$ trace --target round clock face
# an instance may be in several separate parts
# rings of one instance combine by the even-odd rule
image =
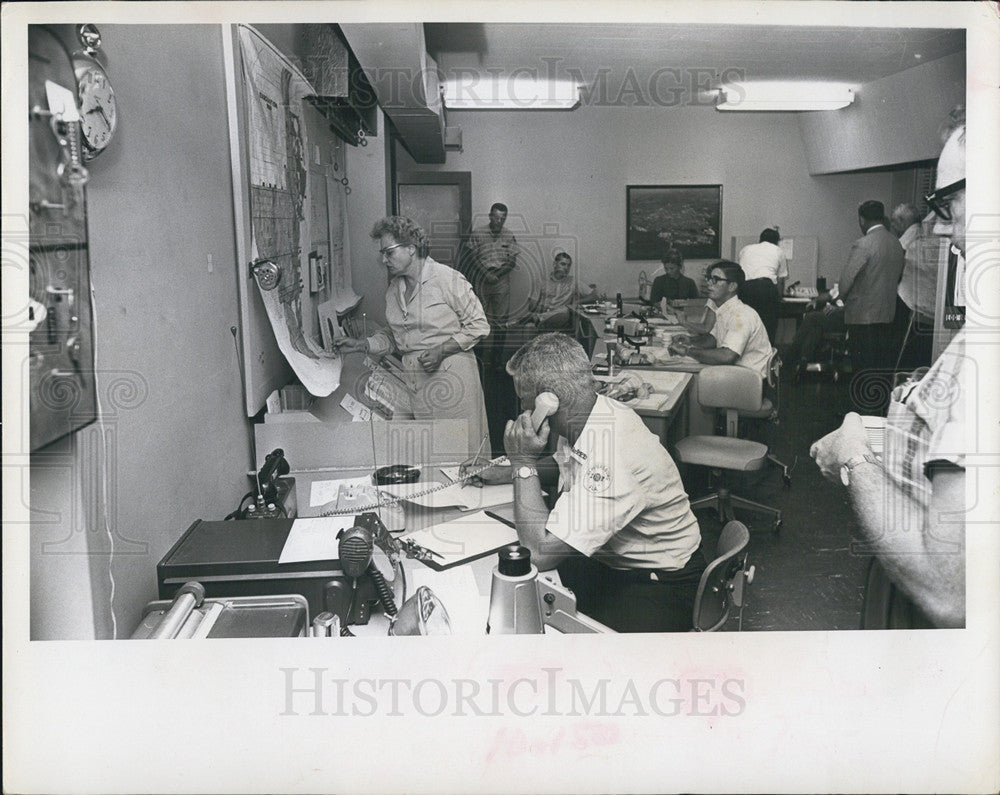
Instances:
[[[81,129],[86,147],[92,158],[103,151],[111,141],[115,131],[117,119],[116,101],[113,89],[104,71],[97,64],[81,67],[77,72],[78,91],[80,102]]]

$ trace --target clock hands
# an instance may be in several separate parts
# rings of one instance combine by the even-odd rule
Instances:
[[[99,112],[103,117],[106,124],[110,127],[110,121],[103,107],[99,105],[87,111],[87,115]]]

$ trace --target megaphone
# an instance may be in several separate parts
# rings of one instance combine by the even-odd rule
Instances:
[[[516,543],[500,549],[498,565],[493,570],[488,622],[486,628],[487,634],[542,634],[546,625],[565,633],[613,633],[614,630],[577,611],[576,598],[572,591],[545,578],[539,578],[537,569],[531,562],[530,550]]]

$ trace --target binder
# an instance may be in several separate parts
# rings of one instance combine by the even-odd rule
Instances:
[[[433,553],[420,562],[437,571],[443,571],[481,558],[494,553],[503,547],[518,542],[517,532],[512,523],[494,514],[483,510],[448,521],[434,524],[420,530],[403,535],[401,540],[409,541]]]

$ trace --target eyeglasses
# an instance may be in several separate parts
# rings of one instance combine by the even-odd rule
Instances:
[[[942,188],[936,190],[930,194],[925,196],[924,200],[930,209],[942,220],[948,222],[952,220],[951,205],[953,195],[965,188],[966,180],[963,178]]]
[[[383,248],[379,248],[379,253],[380,257],[386,258],[394,249],[401,247],[406,244],[400,244],[399,243]]]
[[[721,277],[715,275],[707,276],[707,281],[716,284],[726,282],[730,282],[733,281],[728,279]]]

